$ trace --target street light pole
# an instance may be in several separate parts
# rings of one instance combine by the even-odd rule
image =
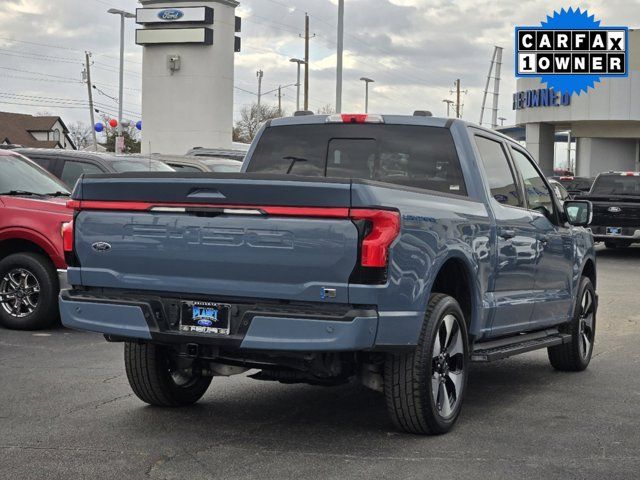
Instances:
[[[299,59],[295,58],[291,58],[289,62],[297,63],[297,84],[296,82],[297,91],[296,110],[300,112],[300,107],[301,85],[301,65],[308,63],[304,60]]]
[[[363,77],[359,79],[364,82],[365,82],[365,113],[368,113],[369,105],[369,84],[375,82],[372,78]]]
[[[125,30],[125,18],[136,18],[136,15],[126,11],[113,8],[107,11],[111,14],[120,15],[121,19],[120,34],[120,59],[119,82],[119,96],[118,119],[118,140],[123,136],[122,118],[123,114],[124,66],[124,52]],[[116,141],[116,153],[123,153],[121,150],[121,140]]]
[[[448,99],[444,99],[443,102],[447,104],[447,118],[450,117],[450,106],[454,103],[456,103],[453,101]]]
[[[343,74],[343,62],[344,40],[344,0],[338,0],[338,21],[337,44],[337,64],[336,87],[336,113],[342,113],[342,96]]]

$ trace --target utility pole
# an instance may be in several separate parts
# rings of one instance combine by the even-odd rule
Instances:
[[[282,88],[281,84],[278,88],[278,113],[279,117],[282,117]]]
[[[456,118],[461,118],[460,112],[461,108],[461,98],[460,79],[456,79]]]
[[[342,113],[342,99],[343,77],[343,64],[344,42],[344,0],[338,0],[338,20],[337,43],[337,63],[336,86],[336,113]]]
[[[85,72],[83,72],[87,83],[90,114],[92,135],[94,150],[96,151],[98,150],[97,143],[97,139],[95,127],[95,116],[93,100],[93,88],[91,80],[90,65],[90,52],[86,51],[85,54],[86,55]]]
[[[455,93],[456,97],[455,110],[456,118],[462,118],[462,108],[463,106],[461,102],[461,98],[462,94],[467,94],[467,90],[461,90],[461,83],[460,79],[456,79],[454,85],[454,89],[450,91],[451,94]]]
[[[258,110],[260,111],[262,92],[262,82],[263,76],[264,74],[262,70],[258,70],[256,74],[258,81],[258,87],[257,102]]]
[[[454,101],[453,100],[445,99],[442,101],[447,104],[447,118],[451,117],[450,116],[450,108],[453,103],[454,105]]]

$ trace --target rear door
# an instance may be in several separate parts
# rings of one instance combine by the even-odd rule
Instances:
[[[571,229],[559,223],[558,207],[549,186],[541,174],[532,158],[523,150],[512,146],[511,150],[515,164],[523,180],[527,207],[533,217],[533,224],[535,228],[539,247],[537,264],[535,274],[535,286],[536,294],[534,310],[531,319],[532,329],[565,322],[571,309],[573,264],[575,255]]]
[[[491,197],[491,207],[494,213],[497,230],[496,235],[497,251],[490,302],[494,307],[492,335],[497,336],[521,331],[528,326],[533,309],[534,293],[534,277],[538,255],[536,232],[531,214],[524,206],[523,195],[518,185],[517,178],[502,140],[484,133],[476,135],[475,139],[489,184]]]

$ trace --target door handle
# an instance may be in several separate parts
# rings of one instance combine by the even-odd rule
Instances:
[[[507,240],[512,239],[516,237],[516,231],[512,229],[501,229],[499,235],[502,239]]]

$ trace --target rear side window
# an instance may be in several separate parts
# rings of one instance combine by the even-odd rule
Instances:
[[[53,160],[46,158],[29,158],[33,161],[46,170],[51,172],[52,170],[53,164]]]
[[[65,161],[61,178],[63,182],[71,188],[73,188],[79,178],[82,174],[93,174],[104,173],[100,168],[93,164],[89,163],[73,161]]]
[[[437,127],[391,125],[320,125],[316,124],[276,127],[268,128],[261,138],[248,166],[247,173],[289,174],[305,176],[365,179],[465,196],[467,192],[454,142],[448,129]]]
[[[518,207],[522,207],[522,201],[518,192],[514,175],[509,163],[504,149],[501,143],[481,136],[476,136],[475,139],[487,176],[492,197],[501,204]]]

